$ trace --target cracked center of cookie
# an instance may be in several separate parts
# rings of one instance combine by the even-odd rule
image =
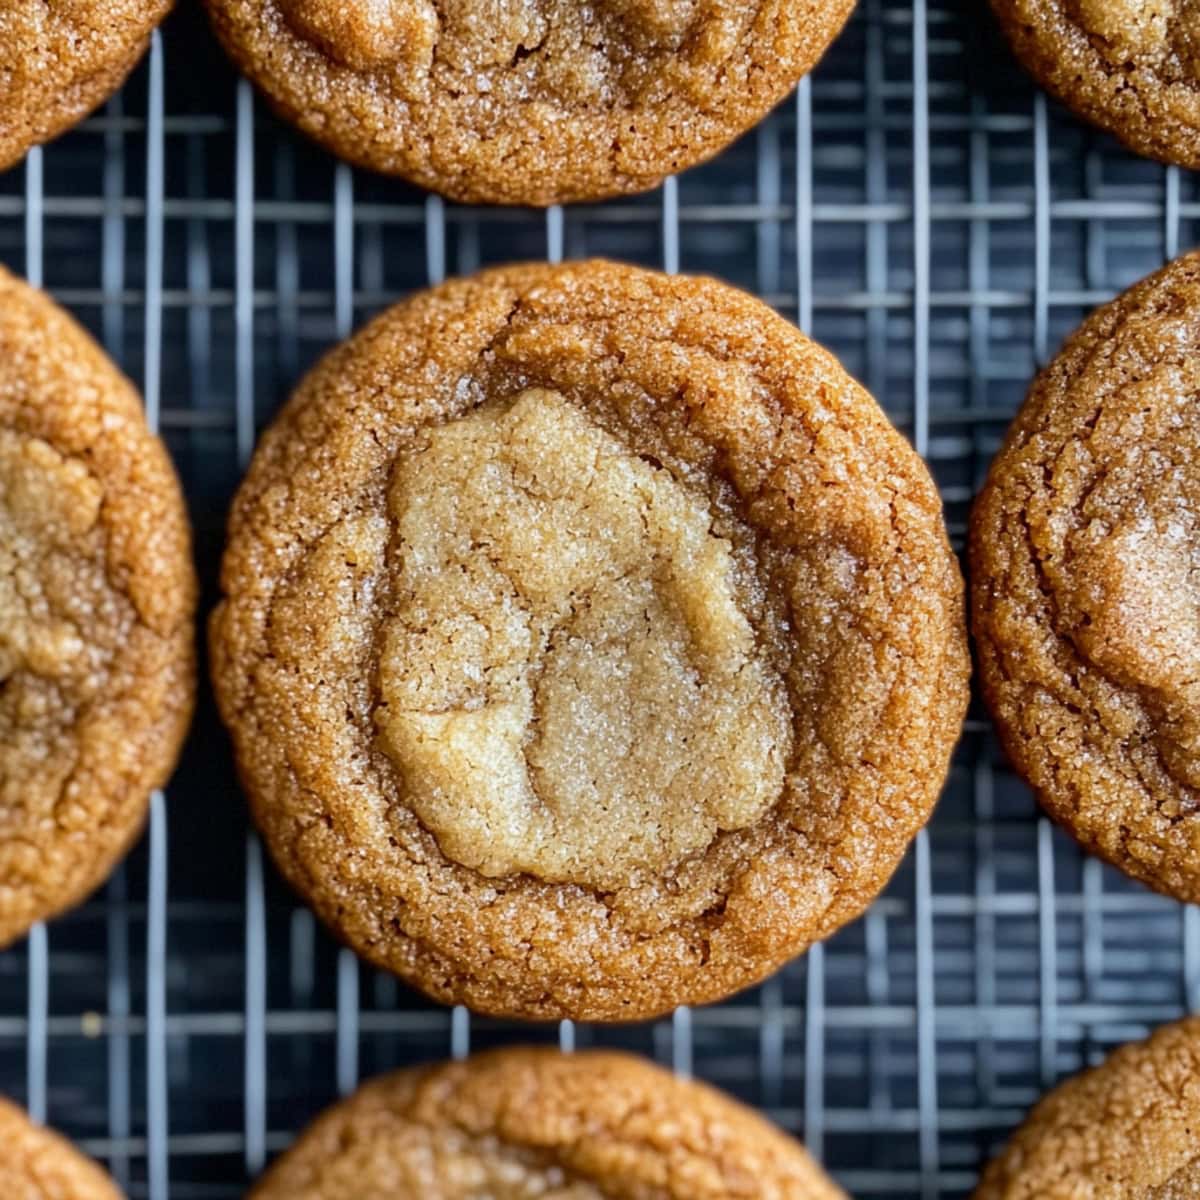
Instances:
[[[439,10],[430,0],[280,0],[282,10],[290,27],[334,61],[355,70],[368,71],[394,63],[427,72],[442,30],[446,35],[438,52],[460,69],[476,71],[499,67],[509,69],[544,46],[553,29],[568,27],[579,14],[563,12],[576,1],[518,0],[446,0]],[[601,0],[597,10],[617,19],[630,44],[640,49],[678,49],[698,18],[701,0]],[[595,18],[586,18],[583,25],[590,25]]]
[[[529,389],[509,404],[487,406],[430,432],[426,446],[399,462],[387,499],[393,524],[391,613],[382,633],[377,721],[382,742],[405,780],[406,797],[448,857],[491,877],[517,873],[600,888],[617,887],[647,872],[665,872],[708,845],[718,831],[745,827],[760,818],[780,793],[792,726],[782,683],[758,650],[753,630],[739,602],[737,571],[728,541],[714,535],[708,501],[654,462],[644,461],[556,392]]]
[[[430,0],[282,0],[282,8],[289,23],[303,37],[317,46],[330,58],[355,70],[370,70],[394,62],[427,69],[437,37],[438,27],[437,11]]]
[[[1076,0],[1078,20],[1084,28],[1126,53],[1144,53],[1163,46],[1167,38],[1170,24],[1175,18],[1176,0]]]
[[[70,566],[76,543],[94,526],[100,512],[101,488],[82,464],[64,458],[46,442],[0,430],[0,683],[19,671],[48,679],[64,678],[86,670],[85,646],[75,626],[57,615],[71,586]]]
[[[1193,81],[1200,77],[1200,0],[1070,0],[1069,12],[1098,45],[1099,51],[1115,69],[1126,70],[1136,67],[1153,70],[1161,81],[1180,80]]]

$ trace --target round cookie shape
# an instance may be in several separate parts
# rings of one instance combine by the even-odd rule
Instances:
[[[484,1195],[500,1200],[615,1200],[650,1196],[663,1200],[846,1200],[843,1194],[799,1144],[750,1109],[706,1085],[680,1079],[646,1061],[623,1053],[588,1051],[566,1055],[550,1049],[517,1048],[488,1052],[463,1061],[401,1071],[369,1082],[354,1095],[325,1112],[265,1174],[248,1200],[459,1200]]]
[[[1186,901],[1200,901],[1200,474],[1200,414],[1194,400],[1200,381],[1200,254],[1181,256],[1091,315],[1036,380],[1012,426],[972,512],[970,535],[973,622],[983,691],[1007,753],[1049,813],[1089,849],[1151,887]]]
[[[36,0],[4,0],[0,5],[0,171],[20,161],[31,147],[49,141],[82,120],[120,88],[148,46],[151,33],[171,8],[170,0]]]
[[[1200,1018],[1193,1017],[1158,1029],[1148,1040],[1118,1048],[1104,1063],[1060,1084],[1036,1105],[1003,1152],[985,1170],[973,1200],[1191,1200],[1200,1193],[1200,1149],[1195,1132],[1200,1124]]]
[[[536,205],[594,199],[649,189],[674,173],[709,158],[766,115],[815,64],[846,21],[854,0],[760,0],[734,5],[722,0],[603,0],[591,6],[572,0],[441,0],[206,0],[219,38],[243,71],[260,86],[276,110],[334,153],[359,165],[397,175],[460,201]]]
[[[194,584],[187,517],[166,449],[147,429],[136,392],[87,334],[47,297],[0,269],[0,945],[10,942],[34,924],[79,902],[104,879],[141,829],[150,791],[166,781],[191,714],[194,686]]]
[[[5,1148],[0,1160],[0,1194],[10,1200],[124,1200],[120,1192],[102,1169],[57,1133],[33,1123],[23,1111],[0,1097],[0,1140]]]
[[[1193,0],[1046,0],[990,0],[1005,33],[1020,61],[1045,88],[1083,117],[1113,135],[1139,154],[1192,168],[1200,168],[1200,6]]]
[[[539,1018],[636,1019],[745,988],[861,912],[885,883],[936,799],[965,708],[967,664],[960,575],[946,539],[938,494],[919,458],[833,358],[756,300],[719,283],[596,262],[500,268],[423,293],[390,310],[319,363],[263,438],[234,506],[211,640],[214,683],[256,819],[282,871],[353,948],[441,999],[487,1012]]]

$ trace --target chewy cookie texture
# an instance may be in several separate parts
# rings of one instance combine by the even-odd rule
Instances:
[[[1195,0],[992,0],[992,5],[1017,56],[1042,85],[1079,113],[1141,154],[1192,168],[1200,167],[1200,7]]]
[[[462,201],[539,204],[599,198],[651,188],[668,175],[710,157],[767,114],[815,64],[851,12],[852,0],[601,0],[596,5],[564,0],[206,0],[218,35],[239,66],[261,87],[276,109],[333,152],[360,165],[395,174]]]
[[[973,615],[982,686],[1005,747],[1048,811],[1087,847],[1151,887],[1190,902],[1200,900],[1200,474],[1200,419],[1194,399],[1200,386],[1200,254],[1184,255],[1092,314],[1035,382],[996,459],[972,514],[970,536]]]
[[[34,1124],[25,1113],[6,1100],[0,1099],[0,1185],[0,1195],[7,1200],[123,1200],[121,1194],[103,1170],[56,1133]]]
[[[634,1019],[737,991],[860,913],[887,880],[937,796],[966,703],[967,664],[960,577],[945,536],[938,494],[919,458],[833,358],[756,300],[718,283],[597,262],[498,269],[412,297],[331,353],[304,381],[262,442],[234,505],[212,638],[214,684],[256,818],[282,871],[349,944],[438,998],[489,1012],[541,1018]]]
[[[82,900],[108,873],[141,828],[151,790],[166,781],[190,717],[194,685],[193,614],[195,595],[188,526],[182,498],[165,449],[146,427],[137,393],[89,337],[49,299],[0,269],[0,944],[11,942],[31,925]]]
[[[588,1051],[566,1056],[550,1049],[506,1049],[458,1062],[407,1070],[376,1079],[322,1115],[251,1191],[250,1200],[461,1200],[483,1196],[499,1200],[843,1200],[844,1195],[800,1145],[751,1110],[705,1085],[684,1081],[647,1062],[625,1054]]]
[[[1193,1018],[1160,1028],[1149,1040],[1119,1048],[1101,1065],[1061,1084],[1038,1103],[1002,1154],[986,1170],[973,1200],[1190,1200],[1200,1194],[1200,1018]]]
[[[0,5],[0,171],[19,161],[32,146],[46,142],[77,123],[118,90],[147,48],[151,32],[171,9],[170,0],[26,0],[4,0]]]

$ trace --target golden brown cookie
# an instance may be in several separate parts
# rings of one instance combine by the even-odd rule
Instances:
[[[992,5],[1018,58],[1040,83],[1080,115],[1109,132],[1140,154],[1193,168],[1200,167],[1200,0],[1006,0],[992,0]]]
[[[0,1195],[6,1200],[124,1200],[118,1190],[104,1171],[58,1134],[32,1122],[24,1112],[6,1100],[0,1099]]]
[[[750,1109],[706,1085],[680,1079],[646,1061],[623,1053],[589,1051],[567,1056],[550,1049],[517,1048],[488,1052],[464,1061],[406,1070],[376,1079],[322,1115],[252,1190],[250,1200],[459,1200],[482,1196],[503,1200],[846,1200],[843,1194],[799,1144]]]
[[[606,262],[500,268],[423,293],[390,310],[332,353],[307,377],[262,442],[235,503],[212,637],[214,682],[257,820],[282,871],[351,946],[442,1000],[518,1016],[631,1020],[747,987],[863,910],[885,883],[936,799],[965,708],[967,667],[960,575],[946,538],[938,494],[921,460],[834,359],[754,298],[710,280],[674,277]]]
[[[1118,1048],[1104,1063],[1059,1085],[1036,1105],[1003,1153],[986,1168],[973,1200],[1195,1200],[1200,1191],[1200,1020],[1194,1017],[1159,1029],[1149,1040]]]
[[[170,0],[16,0],[0,2],[0,171],[18,162],[31,147],[50,140],[79,122],[117,90],[146,50],[151,33],[171,8]]]
[[[12,941],[32,924],[78,903],[104,879],[142,827],[150,791],[166,781],[188,722],[194,689],[194,585],[186,510],[164,446],[147,429],[137,394],[86,333],[49,299],[0,269],[0,945]]]
[[[983,692],[1010,758],[1046,807],[1083,845],[1150,886],[1184,900],[1200,900],[1200,413],[1194,400],[1200,385],[1200,255],[1189,253],[1090,315],[1034,384],[997,457],[972,514],[970,539],[973,615]]]
[[[594,6],[567,0],[207,0],[217,33],[239,66],[262,88],[274,107],[333,152],[357,164],[395,174],[462,201],[539,204],[599,198],[651,188],[668,175],[709,158],[767,114],[815,64],[851,12],[854,0],[603,0]]]

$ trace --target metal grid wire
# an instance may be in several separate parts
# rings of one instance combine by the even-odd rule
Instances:
[[[1045,102],[1012,63],[980,5],[864,0],[849,28],[796,98],[717,160],[644,197],[545,213],[463,208],[338,164],[276,122],[226,64],[194,10],[172,16],[129,86],[98,116],[0,179],[0,258],[48,288],[88,324],[140,385],[186,481],[209,608],[226,506],[260,426],[319,352],[382,306],[420,286],[492,261],[596,254],[717,275],[756,291],[833,349],[905,429],[939,478],[954,540],[961,543],[967,504],[1032,373],[1085,311],[1189,244],[1200,209],[1193,177],[1134,158]],[[1082,855],[1046,821],[1000,757],[981,709],[973,707],[942,803],[887,892],[861,920],[757,989],[722,1005],[632,1027],[522,1027],[435,1008],[337,948],[275,877],[247,823],[210,701],[206,696],[170,794],[154,798],[144,841],[94,900],[0,956],[0,1086],[105,1160],[132,1197],[232,1198],[309,1117],[368,1072],[488,1045],[531,1040],[627,1046],[725,1087],[799,1134],[857,1197],[958,1197],[1044,1086],[1155,1024],[1200,1007],[1200,914],[1154,896]]]

